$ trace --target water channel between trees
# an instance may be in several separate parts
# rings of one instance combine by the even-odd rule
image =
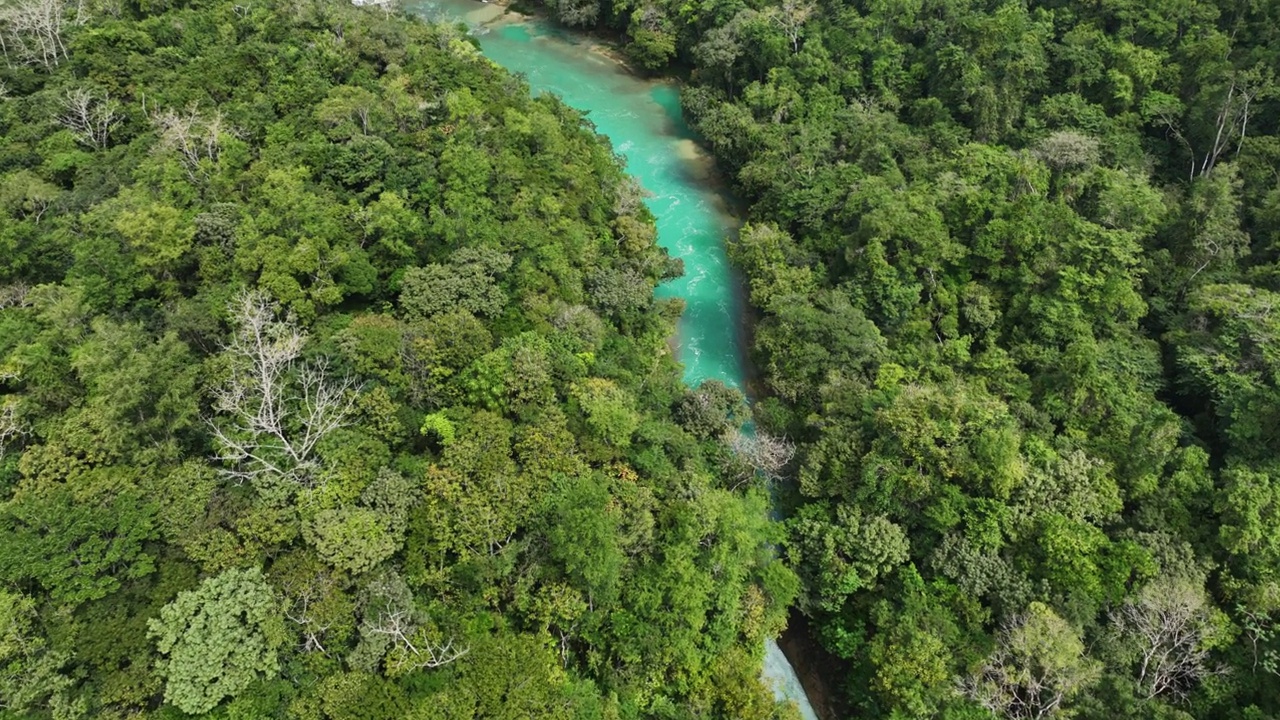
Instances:
[[[657,219],[658,242],[685,262],[685,275],[656,289],[659,297],[679,297],[686,301],[677,344],[687,383],[694,386],[711,378],[742,389],[746,380],[737,282],[726,257],[723,240],[737,226],[707,156],[683,121],[676,84],[639,79],[591,43],[532,19],[511,21],[501,6],[464,0],[423,0],[412,9],[433,19],[461,20],[474,28],[485,56],[504,67],[523,74],[534,92],[552,92],[567,104],[584,112],[626,160],[628,170],[652,196],[646,201]],[[791,665],[774,641],[767,644],[763,673],[778,697],[796,701],[805,720],[817,720]]]

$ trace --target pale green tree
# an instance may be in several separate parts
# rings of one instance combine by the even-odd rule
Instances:
[[[631,436],[640,423],[640,417],[634,409],[633,398],[624,390],[616,385],[613,381],[601,378],[589,378],[571,388],[571,395],[578,403],[587,419],[587,425],[600,440],[614,447],[626,447],[630,444]]]
[[[304,526],[304,536],[323,558],[335,567],[355,573],[368,571],[393,554],[403,540],[390,531],[384,518],[374,509],[355,507],[322,510],[311,522]]]
[[[208,712],[226,698],[236,696],[256,680],[273,678],[279,670],[278,650],[286,636],[276,598],[259,569],[231,569],[206,580],[196,589],[180,593],[176,599],[161,609],[160,617],[149,620],[150,634],[163,658],[157,667],[166,680],[164,696],[167,702],[190,714]]]
[[[464,248],[454,253],[447,264],[431,264],[422,268],[410,268],[405,271],[401,284],[400,304],[406,318],[413,320],[428,318],[439,314],[462,309],[477,315],[493,317],[500,314],[508,298],[496,279],[508,270],[513,260],[509,255],[484,248]]]
[[[976,672],[961,681],[964,694],[996,715],[1017,720],[1037,720],[1057,715],[1071,699],[1098,680],[1101,665],[1086,656],[1084,645],[1075,629],[1043,603],[1032,602],[1025,613],[1012,619],[1000,633],[996,648]]]

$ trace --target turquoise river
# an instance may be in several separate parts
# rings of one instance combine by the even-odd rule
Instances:
[[[708,158],[682,119],[677,85],[637,78],[590,42],[533,19],[512,20],[500,6],[465,0],[425,0],[413,8],[431,19],[464,21],[478,38],[484,55],[503,67],[522,74],[534,91],[558,94],[565,103],[586,113],[597,129],[626,160],[628,170],[652,196],[646,201],[657,219],[659,243],[685,262],[685,276],[658,287],[659,296],[684,298],[686,305],[676,345],[690,386],[712,378],[741,389],[745,383],[738,286],[725,254],[724,238],[735,230],[735,222]],[[805,720],[817,720],[790,664],[775,642],[768,642],[763,674],[779,698],[795,701]]]

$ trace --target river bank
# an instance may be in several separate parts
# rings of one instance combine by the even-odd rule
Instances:
[[[684,120],[678,88],[674,82],[637,75],[615,47],[599,40],[552,26],[539,18],[493,3],[480,3],[473,0],[429,0],[419,6],[429,19],[460,19],[472,26],[485,56],[504,67],[522,74],[535,93],[554,93],[568,105],[584,112],[600,134],[608,137],[629,171],[651,195],[645,201],[656,219],[659,244],[685,263],[685,275],[657,287],[657,297],[682,299],[686,304],[672,348],[685,368],[684,379],[691,387],[711,379],[748,391],[751,378],[744,350],[749,335],[740,281],[725,252],[725,239],[734,235],[740,224],[728,187],[710,155]],[[802,657],[791,657],[771,641],[764,675],[780,698],[795,701],[805,720],[819,720],[805,696],[805,687],[791,665],[799,665],[808,677],[817,673]],[[806,645],[799,639],[785,642],[794,652]],[[821,720],[835,717],[824,713]]]
[[[790,614],[788,627],[778,639],[778,645],[790,662],[815,713],[820,720],[834,720],[851,717],[835,686],[830,681],[830,671],[841,662],[828,653],[813,636],[809,621],[794,609]]]

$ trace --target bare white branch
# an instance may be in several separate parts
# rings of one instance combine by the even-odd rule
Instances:
[[[780,6],[772,7],[766,12],[766,16],[780,28],[790,41],[793,53],[797,53],[799,48],[799,41],[803,32],[803,26],[813,14],[816,8],[814,4],[805,0],[783,0]]]
[[[330,628],[332,623],[322,624],[310,613],[310,606],[312,599],[310,593],[305,593],[294,601],[293,606],[284,612],[285,618],[300,626],[303,639],[302,653],[319,652],[328,657],[328,652],[322,643],[323,636]]]
[[[17,410],[17,402],[13,400],[7,400],[0,408],[0,460],[3,460],[8,449],[21,439],[27,435],[29,431],[26,424],[19,416]]]
[[[1199,174],[1203,176],[1211,173],[1221,157],[1234,143],[1236,156],[1241,152],[1247,134],[1253,104],[1272,84],[1273,75],[1270,69],[1259,68],[1233,74],[1216,118],[1216,132],[1211,146],[1202,159]]]
[[[0,52],[8,62],[39,65],[49,68],[55,66],[69,55],[62,39],[65,5],[63,0],[8,0],[0,3]]]
[[[1065,702],[1098,679],[1100,665],[1085,657],[1083,644],[1073,629],[1062,619],[1042,605],[1011,618],[1000,630],[996,648],[977,671],[959,680],[960,692],[995,715],[1013,720],[1046,720],[1061,711]]]
[[[223,138],[239,136],[239,131],[230,124],[219,110],[215,110],[209,115],[201,114],[194,104],[183,111],[178,111],[171,108],[152,114],[152,123],[160,137],[159,149],[174,152],[182,163],[189,179],[194,183],[207,176],[208,164],[216,164],[221,155]]]
[[[616,186],[615,191],[616,195],[614,209],[615,215],[624,216],[635,215],[643,206],[644,199],[653,197],[653,193],[647,190],[633,176],[628,176]]]
[[[80,143],[96,150],[104,149],[107,145],[110,131],[124,119],[118,112],[120,106],[104,91],[100,96],[92,90],[85,88],[74,88],[65,93],[62,102],[63,112],[55,119],[58,123],[72,132]]]
[[[1244,606],[1238,606],[1237,610],[1240,615],[1240,623],[1243,634],[1250,644],[1252,655],[1251,671],[1256,673],[1260,666],[1267,673],[1280,676],[1280,664],[1277,651],[1272,647],[1267,647],[1277,635],[1277,624],[1266,609],[1250,609]]]
[[[7,285],[0,286],[0,310],[17,307],[28,307],[30,303],[27,298],[30,291],[30,286],[21,280]]]
[[[445,639],[443,634],[433,623],[427,622],[417,608],[412,592],[396,572],[390,571],[373,578],[368,584],[360,628],[363,639],[361,645],[376,654],[376,660],[366,653],[365,660],[384,661],[386,671],[396,676],[419,669],[442,667],[468,654],[470,648],[461,646],[451,637]]]
[[[279,306],[261,292],[245,292],[233,300],[232,315],[238,330],[225,349],[231,364],[230,378],[214,393],[214,402],[222,420],[209,422],[227,475],[240,481],[249,481],[262,490],[281,487],[313,487],[319,478],[316,448],[326,436],[346,424],[355,403],[356,382],[349,377],[332,378],[327,362],[307,363],[299,361],[306,337],[291,318],[278,319]]]
[[[782,479],[785,471],[795,454],[795,445],[785,437],[777,437],[759,430],[750,435],[734,428],[725,434],[724,441],[732,453],[742,464],[742,468],[737,477],[739,486],[758,475],[770,482],[776,482]]]
[[[377,621],[366,626],[369,633],[389,637],[394,649],[388,660],[398,674],[412,670],[436,668],[452,663],[469,653],[470,648],[455,645],[455,639],[437,640],[429,637],[429,633],[414,622],[411,611],[402,609],[393,612],[385,611],[379,614]]]
[[[1163,696],[1185,701],[1194,686],[1203,679],[1224,672],[1221,668],[1209,665],[1210,648],[1217,632],[1213,622],[1212,611],[1203,588],[1188,580],[1174,579],[1161,579],[1150,584],[1137,596],[1110,614],[1111,622],[1121,635],[1134,643],[1138,650],[1136,669],[1137,680],[1147,699]]]

